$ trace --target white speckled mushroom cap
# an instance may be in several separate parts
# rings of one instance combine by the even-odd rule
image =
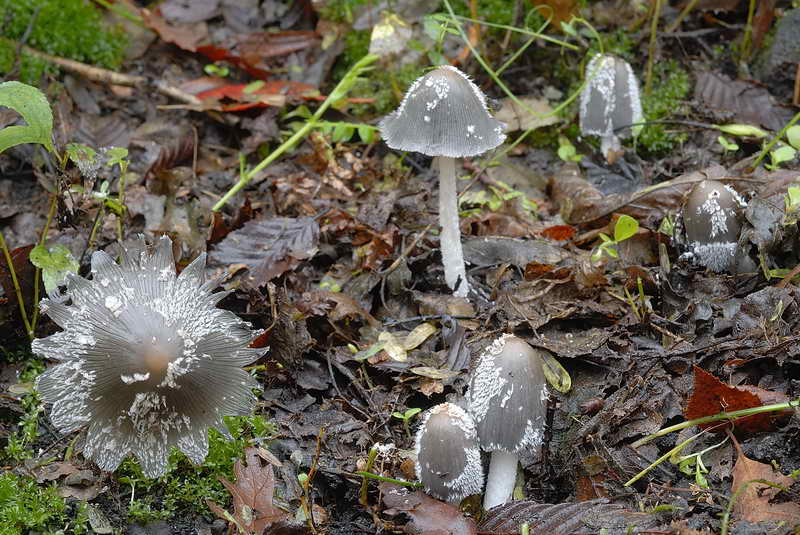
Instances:
[[[205,254],[199,256],[176,277],[171,240],[163,236],[152,251],[147,249],[143,239],[123,252],[120,265],[103,251],[92,254],[92,281],[72,274],[66,281],[69,304],[54,299],[42,299],[42,310],[64,330],[32,343],[34,353],[59,362],[37,378],[36,387],[45,402],[53,404],[50,414],[51,422],[65,434],[88,426],[84,455],[93,459],[102,470],[113,471],[128,453],[136,455],[146,476],[155,478],[165,473],[170,446],[176,446],[195,463],[203,463],[208,451],[208,427],[214,427],[228,437],[223,416],[251,414],[256,399],[251,391],[260,385],[241,367],[260,357],[266,350],[247,347],[258,334],[233,313],[215,307],[228,292],[210,293],[218,284],[204,282]]]
[[[704,180],[693,187],[682,208],[683,226],[686,232],[686,239],[693,254],[698,263],[716,272],[721,272],[730,268],[734,261],[741,227],[742,210],[747,204],[732,187],[714,180]]]
[[[458,502],[467,496],[482,493],[484,477],[475,426],[469,414],[458,406],[450,403],[443,403],[432,408],[425,414],[416,435],[415,447],[417,456],[416,471],[418,479],[424,484],[427,493],[439,499],[449,502]]]
[[[615,129],[641,122],[643,117],[640,99],[639,85],[630,65],[624,60],[615,56],[606,54],[597,54],[586,66],[586,84],[581,94],[580,103],[580,127],[582,135],[587,135],[629,137],[634,129],[625,129],[615,134]]]
[[[390,148],[397,150],[423,153],[429,156],[440,156],[456,158],[479,155],[498,146],[505,140],[504,124],[489,115],[484,94],[464,73],[452,66],[446,65],[435,68],[412,83],[399,107],[380,122],[379,126],[382,137]]]
[[[539,446],[542,442],[547,406],[547,394],[543,369],[543,362],[538,350],[516,336],[505,334],[496,340],[479,355],[477,365],[472,374],[468,395],[469,410],[474,420],[481,446],[486,451],[498,450],[518,454],[525,449]]]

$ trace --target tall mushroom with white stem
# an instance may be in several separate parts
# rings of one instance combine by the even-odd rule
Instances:
[[[614,161],[614,154],[621,150],[620,137],[626,137],[637,134],[641,127],[636,125],[643,120],[638,81],[635,76],[630,65],[622,59],[608,54],[598,54],[586,66],[586,83],[580,97],[580,127],[582,135],[596,135],[601,137],[601,152],[608,161]]]
[[[440,187],[439,198],[439,215],[441,227],[440,243],[446,282],[456,296],[466,296],[469,290],[466,274],[460,236],[456,181],[455,158],[476,156],[496,147],[504,141],[504,124],[492,117],[488,111],[484,94],[467,76],[455,67],[445,65],[438,67],[412,83],[398,109],[383,119],[379,125],[382,137],[391,149],[416,152],[438,157]]]
[[[523,340],[509,333],[498,338],[479,356],[477,365],[472,374],[468,394],[469,410],[474,419],[481,446],[484,450],[492,452],[483,505],[486,510],[509,501],[512,494],[516,477],[519,454],[524,450],[538,447],[542,444],[547,406],[547,397],[542,357],[539,350],[535,349]]]

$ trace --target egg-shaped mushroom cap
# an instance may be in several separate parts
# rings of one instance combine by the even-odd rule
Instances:
[[[547,407],[547,394],[541,353],[519,337],[507,334],[497,339],[479,356],[477,365],[472,374],[468,396],[469,410],[474,418],[481,446],[486,451],[499,450],[516,454],[523,450],[540,445],[542,441]]]
[[[483,471],[475,426],[471,416],[461,408],[451,403],[443,403],[432,408],[425,414],[416,435],[416,450],[417,456],[416,471],[418,479],[422,482],[428,494],[447,502],[457,502],[468,496],[481,493],[483,486]]]
[[[686,233],[686,239],[698,263],[715,271],[723,271],[729,267],[733,261],[741,228],[741,216],[746,203],[732,187],[713,180],[705,180],[695,185],[686,199],[682,209],[683,226]]]
[[[603,136],[614,135],[616,129],[641,122],[643,118],[638,82],[629,64],[621,58],[606,54],[601,54],[594,57],[586,67],[586,84],[581,94],[580,105],[580,127],[582,135],[594,135]],[[634,130],[626,129],[615,133],[620,137],[628,137]]]
[[[479,155],[498,146],[505,140],[504,124],[489,115],[484,94],[467,76],[455,67],[445,65],[437,68],[417,79],[409,88],[397,110],[385,117],[379,124],[381,136],[390,148],[397,150],[423,153],[429,156],[440,156],[456,158]]]

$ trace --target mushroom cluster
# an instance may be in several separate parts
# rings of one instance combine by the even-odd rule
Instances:
[[[742,223],[743,210],[748,205],[733,188],[720,182],[712,180],[705,180],[695,185],[685,200],[681,212],[682,226],[685,232],[685,240],[688,251],[687,257],[692,259],[698,264],[716,272],[726,271],[734,265]]]
[[[248,348],[258,333],[232,313],[215,307],[228,292],[212,293],[218,282],[205,280],[205,254],[201,255],[176,276],[171,240],[163,236],[151,250],[142,239],[123,251],[120,265],[104,252],[95,252],[91,258],[92,280],[71,274],[66,281],[66,295],[42,300],[41,309],[63,330],[46,338],[34,340],[32,350],[40,356],[58,361],[37,379],[36,387],[45,402],[52,403],[50,419],[61,432],[67,433],[88,427],[83,454],[105,471],[113,471],[130,452],[137,457],[147,478],[165,474],[170,446],[177,446],[193,463],[202,463],[208,452],[208,427],[213,427],[229,437],[223,416],[251,414],[256,399],[252,391],[260,386],[242,367],[260,357],[267,350]]]
[[[484,94],[464,73],[452,66],[444,65],[433,70],[412,83],[397,110],[385,117],[379,124],[381,135],[389,147],[396,150],[417,152],[438,158],[440,190],[439,195],[439,214],[441,229],[440,243],[446,284],[459,296],[466,296],[469,290],[460,238],[455,165],[455,158],[476,156],[496,147],[505,140],[504,124],[489,115]]]
[[[439,405],[430,410],[422,422],[416,437],[417,475],[429,494],[447,501],[459,501],[468,495],[479,493],[484,486],[478,446],[492,454],[483,505],[486,511],[510,500],[516,478],[519,453],[542,445],[547,405],[547,394],[541,352],[516,336],[507,334],[498,338],[480,355],[471,379],[467,397],[468,413],[450,403]]]

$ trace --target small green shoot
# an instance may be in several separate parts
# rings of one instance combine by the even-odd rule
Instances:
[[[204,70],[205,73],[211,76],[216,76],[222,78],[226,77],[231,73],[227,66],[226,66],[213,63],[205,65]]]
[[[560,135],[558,139],[559,147],[557,153],[560,159],[565,162],[579,162],[583,157],[583,155],[577,154],[576,149],[574,146],[566,136]]]
[[[730,140],[724,136],[721,135],[716,139],[723,148],[725,152],[734,152],[739,150],[739,145],[736,143]]]
[[[414,416],[421,412],[421,408],[408,408],[404,413],[397,412],[393,412],[392,416],[398,419],[402,420],[407,437],[410,439],[411,437],[409,422]]]
[[[46,292],[49,294],[55,290],[62,284],[69,273],[77,273],[79,268],[79,264],[68,248],[61,244],[57,244],[49,248],[41,244],[34,247],[29,254],[29,258],[32,264],[41,269]]]
[[[789,144],[795,149],[800,150],[800,126],[795,125],[788,128],[785,133],[786,138]]]
[[[741,137],[764,138],[769,134],[761,129],[755,126],[744,124],[730,124],[728,125],[718,125],[714,127],[721,132],[734,136]]]
[[[770,170],[776,170],[783,163],[794,160],[797,154],[797,150],[792,147],[781,142],[778,142],[776,148],[775,148],[769,152],[770,160],[771,163],[765,163],[765,167]]]
[[[617,220],[614,229],[614,239],[603,233],[599,233],[602,242],[592,254],[591,258],[593,262],[599,261],[606,255],[615,259],[619,257],[616,246],[623,241],[635,235],[639,229],[639,224],[637,220],[623,213]]]

